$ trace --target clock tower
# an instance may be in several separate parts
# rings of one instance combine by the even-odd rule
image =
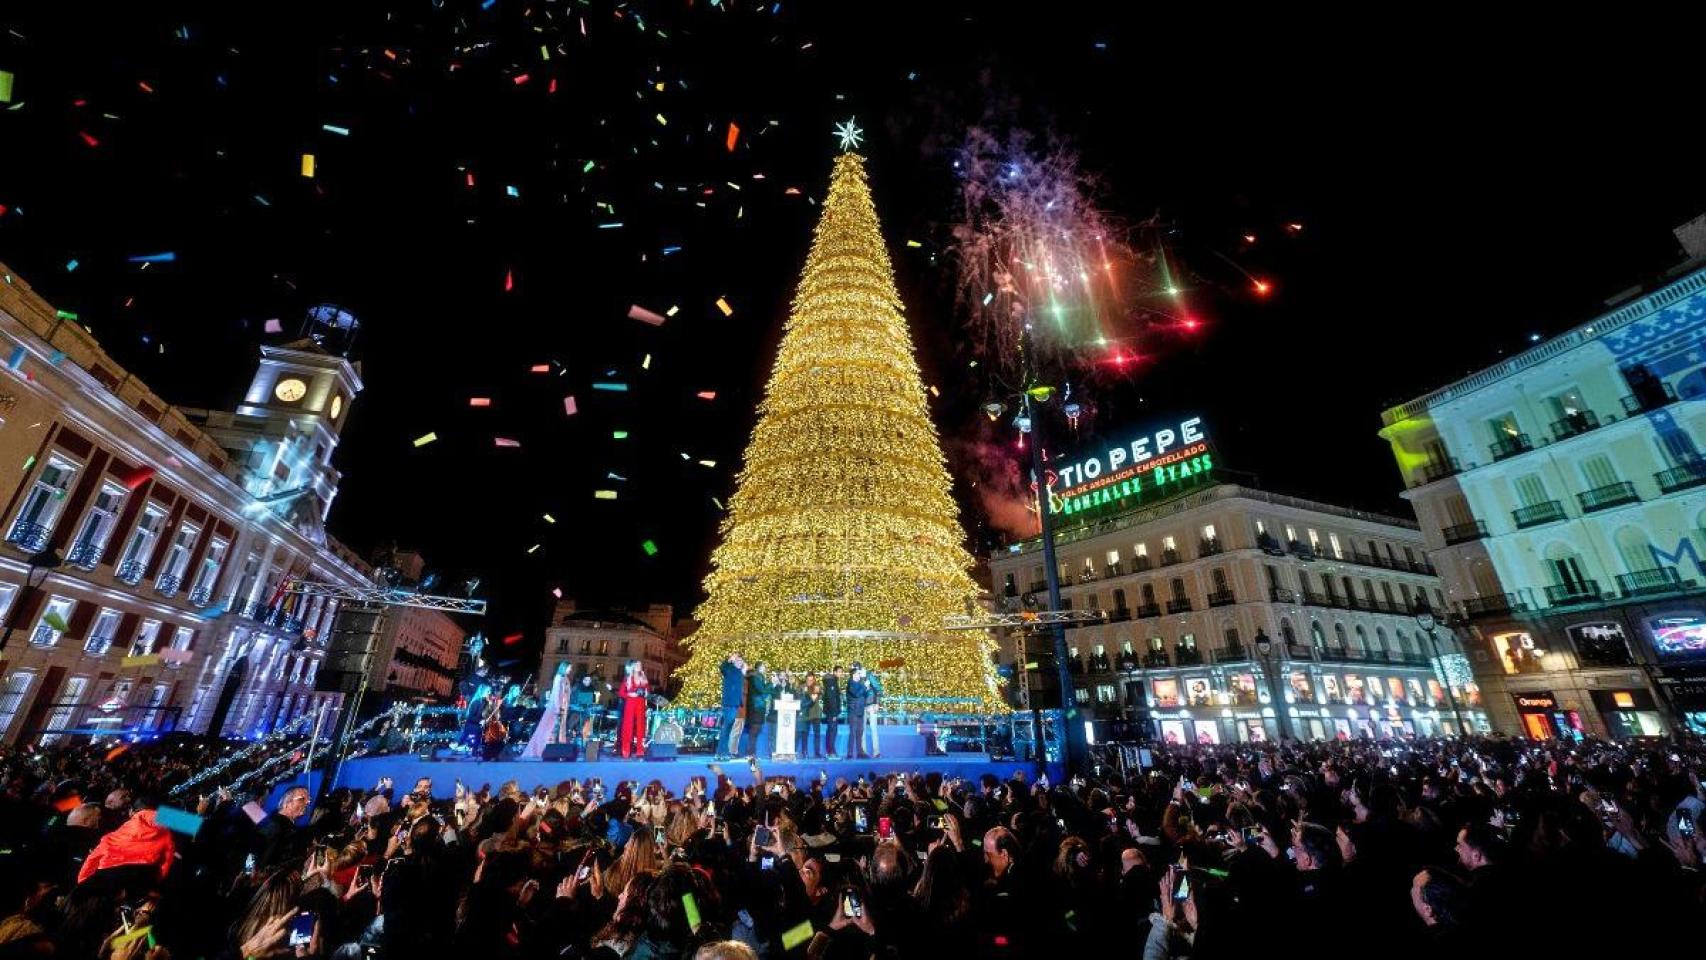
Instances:
[[[340,475],[330,462],[354,398],[363,388],[359,364],[327,351],[315,337],[308,337],[278,346],[262,345],[256,371],[236,411],[185,411],[203,414],[202,426],[231,457],[227,470],[262,506],[290,519],[303,533],[317,540],[323,538],[323,520],[336,494]]]

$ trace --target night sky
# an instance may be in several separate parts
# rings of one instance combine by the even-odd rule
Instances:
[[[977,411],[990,393],[969,362],[943,247],[956,203],[950,155],[972,125],[1056,137],[1102,180],[1104,209],[1130,224],[1157,215],[1190,285],[1199,331],[1155,338],[1136,371],[1079,388],[1095,411],[1087,435],[1198,412],[1212,425],[1222,462],[1274,489],[1372,509],[1401,510],[1398,475],[1377,433],[1380,411],[1591,317],[1603,300],[1680,260],[1670,228],[1706,210],[1706,189],[1684,120],[1698,82],[1681,56],[1608,57],[1609,37],[1535,38],[1524,25],[1331,24],[1107,21],[1093,5],[640,3],[398,1],[331,4],[9,4],[0,11],[0,69],[16,74],[12,109],[0,113],[0,258],[58,307],[77,311],[110,353],[176,404],[231,408],[250,377],[258,344],[291,339],[307,306],[333,301],[356,314],[366,391],[354,405],[336,462],[345,475],[329,528],[362,553],[392,541],[422,549],[447,579],[481,575],[491,633],[528,632],[515,657],[534,652],[556,587],[592,606],[665,600],[691,612],[747,436],[828,179],[834,123],[856,114],[901,288],[975,544],[995,543],[970,477],[975,444],[1012,441]],[[659,328],[626,319],[630,304],[680,312]],[[142,270],[125,258],[167,251],[178,259]],[[1269,297],[1254,296],[1244,272],[1274,281]],[[592,381],[626,381],[627,394],[593,392]],[[302,153],[316,155],[314,178],[299,175]]]

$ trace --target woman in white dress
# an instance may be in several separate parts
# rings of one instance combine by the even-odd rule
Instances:
[[[544,710],[523,754],[522,759],[542,759],[545,747],[549,744],[563,742],[564,732],[561,728],[567,720],[567,700],[569,692],[570,663],[566,661],[559,664],[546,700]]]

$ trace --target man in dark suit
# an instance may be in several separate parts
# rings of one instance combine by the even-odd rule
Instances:
[[[825,751],[830,759],[834,759],[840,757],[836,746],[839,725],[843,710],[842,687],[845,677],[845,672],[842,666],[837,663],[832,670],[824,675],[822,699],[823,719],[826,723]]]
[[[846,700],[849,733],[848,744],[848,756],[859,759],[871,759],[863,748],[863,737],[866,718],[866,708],[872,703],[872,692],[867,673],[861,663],[855,662],[852,666],[852,675],[847,685]]]
[[[735,722],[743,706],[746,693],[746,664],[739,654],[731,654],[721,666],[721,728],[717,753],[718,760],[729,759],[731,749],[737,748],[740,744],[731,742]]]
[[[769,679],[767,665],[760,661],[747,676],[746,703],[746,721],[743,739],[746,743],[745,755],[751,758],[757,757],[766,718],[772,706],[774,692]]]

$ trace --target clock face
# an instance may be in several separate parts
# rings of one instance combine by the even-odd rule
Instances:
[[[339,417],[342,407],[342,400],[341,395],[334,395],[331,402],[330,409],[330,419],[335,420]]]
[[[281,401],[289,403],[298,401],[304,397],[307,391],[306,385],[300,379],[290,378],[279,381],[275,387],[275,396]]]

